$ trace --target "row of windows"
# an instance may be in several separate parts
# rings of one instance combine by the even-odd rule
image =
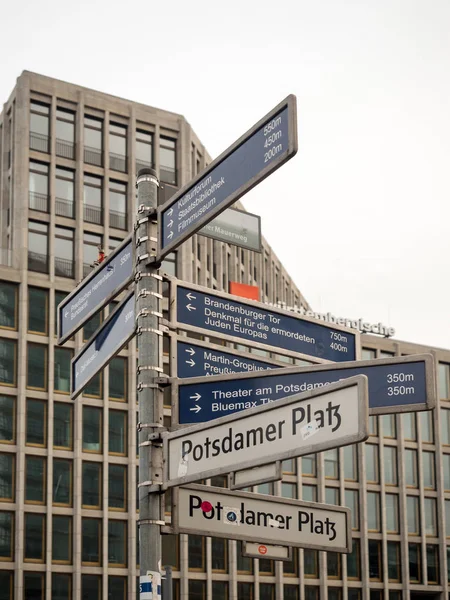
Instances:
[[[30,110],[30,149],[46,153],[50,153],[50,106],[41,102],[31,101]],[[102,119],[91,115],[84,115],[84,146],[83,159],[85,163],[101,167],[104,163],[103,155],[104,143],[104,123]],[[56,113],[55,149],[57,156],[74,160],[76,139],[75,130],[75,112],[58,107]],[[110,169],[121,172],[127,172],[127,126],[111,120],[109,124],[109,163]],[[161,181],[173,185],[177,185],[176,168],[176,140],[161,136],[160,141],[159,153],[160,157],[160,175]],[[137,127],[135,138],[136,170],[145,167],[152,167],[154,163],[153,150],[153,135],[143,127]]]
[[[47,402],[35,399],[27,399],[26,409],[25,440],[26,444],[32,446],[47,447]],[[103,453],[103,408],[83,406],[82,427],[82,448],[83,452],[98,453]],[[53,405],[53,416],[51,425],[53,430],[53,446],[58,449],[73,450],[73,404],[56,402]],[[127,456],[127,432],[128,414],[124,411],[109,409],[108,414],[108,452],[113,455]],[[15,443],[16,434],[15,417],[15,398],[10,396],[0,396],[0,443]]]
[[[29,208],[33,210],[46,213],[50,212],[49,175],[49,164],[30,160],[29,179]],[[56,167],[54,191],[55,197],[55,214],[62,217],[75,218],[75,172],[72,170]],[[83,202],[84,208],[83,217],[86,222],[103,225],[103,178],[90,174],[85,174],[83,186]],[[109,180],[109,208],[110,226],[117,229],[127,230],[127,184],[119,181]]]

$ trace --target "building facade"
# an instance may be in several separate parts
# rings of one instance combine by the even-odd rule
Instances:
[[[24,71],[3,109],[0,127],[0,600],[121,600],[138,598],[137,467],[136,341],[132,341],[74,403],[70,399],[70,360],[109,312],[106,308],[61,348],[56,343],[56,306],[92,268],[100,245],[108,254],[133,228],[136,209],[135,180],[139,167],[155,167],[161,182],[161,203],[208,164],[210,157],[184,117]],[[243,558],[239,542],[199,536],[165,536],[163,564],[173,566],[175,599],[317,600],[322,597],[337,600],[398,600],[423,596],[444,598],[448,596],[447,537],[450,533],[450,352],[366,335],[363,339],[363,359],[432,351],[439,365],[440,408],[434,412],[371,417],[371,438],[365,443],[283,463],[283,481],[256,487],[254,491],[349,506],[352,510],[354,548],[351,556],[294,549],[291,563]],[[259,286],[261,301],[310,308],[266,241],[260,254],[196,235],[165,260],[162,270],[181,279],[227,292],[230,281]],[[267,354],[281,364],[300,364],[305,361]],[[169,373],[169,340],[164,338],[165,372]],[[170,398],[164,395],[166,425],[170,424]],[[226,478],[215,478],[213,485],[227,486]],[[223,345],[223,340],[205,336],[206,341]],[[170,520],[170,498],[165,505]],[[238,350],[251,351],[244,344]]]

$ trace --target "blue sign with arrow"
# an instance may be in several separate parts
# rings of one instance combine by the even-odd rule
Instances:
[[[158,210],[160,229],[160,247],[158,257],[159,261],[176,247],[192,236],[195,232],[295,155],[297,147],[296,100],[291,94],[209,165],[203,172],[193,179]]]
[[[337,365],[330,364],[280,369],[261,372],[256,376],[251,374],[232,375],[223,377],[203,378],[178,382],[179,424],[185,424],[205,422],[250,408],[264,405],[284,397],[326,386],[342,379],[362,374],[368,376],[369,388],[369,407],[371,414],[385,414],[396,412],[427,410],[435,407],[437,394],[436,388],[435,364],[432,355],[413,355],[405,357],[399,357],[367,361],[354,361]]]
[[[135,319],[135,304],[134,291],[125,298],[92,337],[72,360],[71,367],[71,395],[72,399],[77,397],[96,374],[105,367],[130,339],[136,330]]]
[[[349,329],[341,330],[295,314],[287,314],[266,309],[263,304],[236,301],[232,295],[221,294],[221,295],[177,285],[177,322],[181,325],[188,325],[217,333],[221,336],[237,338],[295,352],[311,357],[338,362],[357,359],[357,346],[358,332]]]

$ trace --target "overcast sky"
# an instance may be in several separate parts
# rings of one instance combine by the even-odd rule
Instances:
[[[183,114],[214,158],[291,92],[298,98],[299,151],[297,156],[242,199],[246,209],[262,216],[263,233],[314,310],[394,326],[397,339],[450,348],[450,209],[450,2],[446,0],[303,0],[281,1],[254,0],[146,2],[93,0],[68,3],[45,0],[10,3],[2,12],[0,101],[6,101],[19,74],[26,69]]]

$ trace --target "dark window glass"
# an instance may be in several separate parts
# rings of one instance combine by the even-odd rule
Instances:
[[[65,505],[70,506],[72,503],[72,462],[68,460],[54,458],[53,463],[53,504],[58,505]]]
[[[212,581],[212,597],[215,600],[228,600],[229,597],[228,582],[218,581]]]
[[[127,451],[127,413],[123,411],[109,410],[109,453],[114,454],[126,455]]]
[[[45,501],[45,485],[46,463],[46,458],[38,456],[26,456],[25,467],[25,501],[29,503],[34,503],[43,504]]]
[[[0,514],[0,560],[13,560],[14,518],[14,514],[10,512],[5,512],[1,511]]]
[[[264,583],[260,583],[259,588],[260,596],[260,600],[274,600],[275,598],[275,585],[273,584]]]
[[[54,419],[53,423],[54,431],[54,447],[68,449],[72,449],[72,406],[67,403],[54,403]]]
[[[439,559],[438,546],[434,545],[427,545],[426,549],[427,563],[427,570],[428,584],[432,583],[437,584],[439,581]]]
[[[319,600],[319,588],[315,586],[305,586],[305,600]]]
[[[16,341],[5,339],[0,339],[0,384],[5,385],[9,385],[16,386]]]
[[[27,600],[44,600],[45,594],[45,574],[41,573],[34,573],[28,572],[24,574],[24,597]]]
[[[347,572],[348,578],[357,580],[361,579],[360,551],[360,544],[359,539],[354,538],[352,545],[352,550],[351,554],[347,554]]]
[[[8,283],[1,281],[0,284],[0,327],[8,329],[17,329],[17,285]]]
[[[62,393],[70,393],[70,366],[73,355],[73,351],[71,349],[55,347],[54,350],[54,391]]]
[[[102,541],[101,530],[101,519],[82,518],[82,563],[95,564],[99,565],[101,562],[101,545]]]
[[[0,453],[0,501],[14,501],[14,488],[15,466],[15,455],[10,453]]]
[[[48,290],[41,288],[29,287],[28,314],[28,332],[48,334]]]
[[[52,561],[57,562],[72,563],[72,518],[70,517],[59,515],[53,515],[52,520]]]
[[[304,573],[306,577],[314,577],[314,578],[318,577],[318,552],[314,550],[308,550],[304,549]]]
[[[30,270],[44,273],[48,273],[48,224],[35,221],[29,221],[28,238],[28,267]]]
[[[206,582],[198,580],[189,580],[188,585],[189,596],[189,600],[206,600]]]
[[[55,329],[55,336],[57,333],[57,329],[56,325],[58,321],[58,307],[60,303],[64,300],[67,295],[67,293],[63,292],[55,291],[55,311],[54,315]]]
[[[188,563],[189,569],[193,570],[204,571],[205,569],[205,549],[204,542],[205,538],[201,536],[195,535],[189,535],[188,542]]]
[[[102,450],[102,416],[101,409],[93,407],[83,406],[83,451],[100,453]]]
[[[99,327],[102,321],[102,313],[100,312],[95,315],[88,320],[84,326],[83,331],[83,341],[88,340],[96,331]]]
[[[102,384],[101,373],[99,373],[89,382],[85,387],[82,395],[91,397],[100,398],[102,394]]]
[[[26,444],[30,445],[45,446],[46,442],[47,415],[46,414],[47,403],[43,401],[27,399],[26,404]]]
[[[243,550],[242,541],[236,541],[237,546],[236,550],[237,554],[237,568],[238,572],[245,573],[253,573],[253,559],[242,555]]]
[[[109,490],[108,494],[109,502],[109,509],[126,510],[126,501],[127,479],[127,467],[124,465],[109,464]]]
[[[238,600],[253,600],[254,598],[254,587],[253,583],[238,582],[237,586],[237,590]]]
[[[127,560],[127,525],[126,521],[110,520],[108,522],[108,563],[111,565],[119,565],[126,566]]]
[[[101,492],[102,488],[102,463],[88,462],[83,461],[82,474],[82,505],[86,508],[101,508],[102,494]]]
[[[47,346],[29,343],[27,348],[28,352],[27,361],[27,387],[31,389],[47,390]]]
[[[382,578],[381,543],[373,540],[368,540],[369,566],[369,575],[370,579],[377,580],[381,580]]]
[[[127,580],[125,577],[113,576],[108,576],[108,600],[125,600],[127,597]]]
[[[116,357],[109,363],[109,398],[113,400],[126,400],[127,373],[127,359],[122,357]]]
[[[391,581],[401,581],[401,574],[400,551],[400,543],[387,541],[388,567],[388,579]]]
[[[398,495],[394,494],[385,494],[386,530],[391,533],[399,533],[399,514]]]
[[[43,562],[45,553],[45,515],[30,513],[25,513],[25,527],[24,531],[25,539],[25,543],[24,556],[25,560]]]
[[[72,596],[72,579],[70,574],[56,573],[52,573],[52,600],[71,600]]]
[[[101,576],[95,575],[82,575],[81,579],[82,585],[82,596],[81,600],[100,600],[102,591],[101,580]]]
[[[338,579],[341,577],[341,567],[340,554],[333,552],[326,552],[327,560],[327,572],[329,578]]]
[[[170,534],[169,535],[165,534],[167,535],[162,536],[162,564],[172,566],[175,570],[179,570],[179,536]]]
[[[13,573],[5,570],[0,570],[0,600],[13,600],[14,596],[14,580]]]
[[[411,582],[420,583],[421,579],[421,568],[420,561],[421,563],[420,545],[418,544],[408,543],[409,557],[409,577]]]
[[[15,438],[15,398],[8,396],[0,396],[0,442],[14,442]]]
[[[300,590],[299,586],[295,585],[286,585],[286,583],[283,587],[284,595],[284,600],[300,600]]]

